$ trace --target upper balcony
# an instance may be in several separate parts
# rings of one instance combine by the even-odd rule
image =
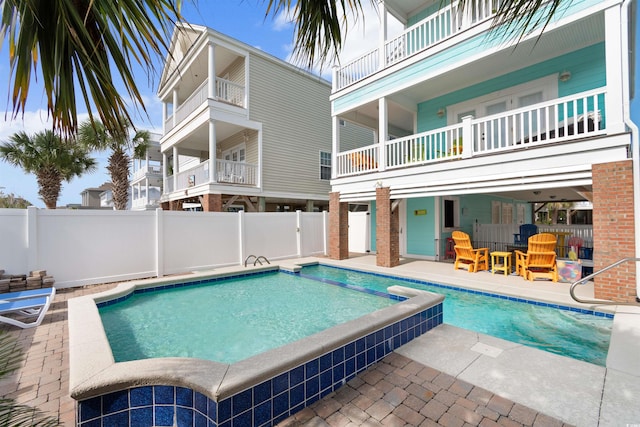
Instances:
[[[385,41],[383,45],[340,67],[335,67],[333,75],[333,91],[338,91],[362,80],[407,58],[428,50],[452,38],[458,34],[489,21],[493,18],[501,0],[475,0],[465,2],[465,11],[461,11],[459,2],[443,2],[444,7],[411,26],[407,27],[402,33],[390,39]]]
[[[163,123],[165,136],[188,120],[192,113],[206,111],[204,106],[238,114],[245,114],[247,106],[247,86],[249,71],[248,52],[221,39],[217,33],[196,26],[195,29],[183,28],[175,35],[172,54],[167,60],[158,92],[163,105]]]
[[[367,146],[338,153],[336,157],[336,178],[359,176],[366,180],[371,175],[386,171],[415,168],[422,166],[439,164],[457,159],[479,158],[493,155],[527,151],[522,156],[528,158],[535,157],[533,149],[544,147],[565,145],[572,142],[606,136],[612,133],[607,127],[605,102],[607,94],[605,89],[601,88],[476,119],[471,116],[464,117],[460,123]],[[499,164],[504,160],[497,156],[492,159],[484,159],[483,164]]]
[[[181,104],[176,108],[175,112],[166,119],[164,125],[165,133],[170,131],[178,124],[185,120],[188,116],[209,99],[208,78]],[[220,78],[215,78],[215,95],[212,100],[243,108],[246,108],[245,97],[245,89],[244,85]]]

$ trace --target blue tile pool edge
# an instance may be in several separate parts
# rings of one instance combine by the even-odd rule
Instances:
[[[423,280],[404,277],[369,271],[331,265],[319,262],[315,264],[308,264],[304,266],[311,266],[315,265],[342,270],[392,279],[401,281],[457,291],[495,298],[534,305],[547,307],[584,314],[613,319],[615,314],[595,310],[557,304],[523,298],[477,290],[438,283]],[[301,272],[303,275],[304,268]]]
[[[77,410],[77,426],[84,427],[108,425],[136,426],[172,426],[175,420],[178,426],[220,426],[243,425],[267,426],[275,424],[322,398],[340,387],[396,349],[442,323],[442,299],[437,304],[360,337],[268,379],[220,400],[215,399],[193,389],[172,385],[152,384],[120,390],[78,401]]]
[[[133,293],[140,284],[129,282],[110,291],[69,300],[69,330],[71,361],[85,360],[85,365],[72,364],[70,374],[70,395],[77,400],[77,425],[84,427],[114,425],[145,426],[150,418],[155,425],[173,425],[174,421],[181,426],[218,426],[245,425],[250,417],[252,425],[272,425],[325,396],[400,346],[442,323],[442,296],[428,292],[421,292],[407,305],[400,303],[375,312],[376,316],[367,315],[311,336],[330,333],[322,336],[304,361],[296,353],[295,347],[282,346],[284,353],[268,356],[276,361],[275,366],[262,367],[269,358],[256,361],[252,358],[230,365],[194,359],[154,359],[130,362],[126,369],[109,358],[110,350],[106,337],[96,333],[95,327],[99,322],[98,304]],[[284,271],[276,267],[267,270],[220,275],[216,279]],[[196,372],[178,379],[175,367],[181,364],[197,367]],[[258,365],[264,372],[249,380],[237,378],[240,371],[244,377],[248,365],[250,371]],[[143,284],[144,288],[175,287],[170,279],[153,285]],[[263,393],[268,384],[271,389],[271,397],[265,401],[260,400]],[[209,281],[209,277],[188,282],[192,284]],[[289,382],[287,388],[281,389],[285,376]],[[140,396],[145,396],[147,404],[141,404]],[[201,375],[203,368],[213,374]],[[304,380],[300,380],[300,371],[304,369]],[[250,395],[252,405],[246,406]],[[217,379],[203,378],[217,375]],[[91,341],[91,346],[81,345]],[[297,359],[299,364],[289,363]],[[236,370],[236,378],[231,373]]]

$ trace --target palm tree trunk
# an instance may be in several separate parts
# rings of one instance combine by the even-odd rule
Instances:
[[[37,172],[37,179],[39,187],[39,194],[44,202],[47,209],[56,209],[57,202],[61,189],[62,175],[55,166],[51,165],[45,166]]]
[[[129,166],[130,160],[128,155],[120,148],[114,150],[109,159],[109,164],[107,168],[110,173],[112,181],[112,190],[114,206],[116,210],[126,210],[127,208],[129,185]]]

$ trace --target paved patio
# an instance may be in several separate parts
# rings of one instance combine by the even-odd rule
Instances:
[[[633,375],[577,361],[449,326],[444,325],[404,346],[336,392],[284,421],[280,425],[336,426],[415,425],[549,426],[562,425],[611,426],[640,421],[640,408],[632,397],[640,395],[640,381]],[[64,426],[75,426],[75,401],[68,396],[69,369],[66,301],[71,298],[113,288],[115,283],[59,291],[43,323],[37,328],[24,330],[7,326],[0,327],[17,338],[26,355],[23,367],[16,373],[0,382],[0,394],[39,408],[44,412],[59,419]],[[543,282],[528,283],[518,277],[453,271],[451,265],[406,259],[401,266],[393,270],[394,274],[472,287],[489,288],[496,292],[515,292],[531,298],[568,303],[568,285]],[[376,271],[374,256],[353,258],[336,264]],[[281,266],[316,259],[281,261]],[[587,286],[579,291],[587,296],[594,291]]]

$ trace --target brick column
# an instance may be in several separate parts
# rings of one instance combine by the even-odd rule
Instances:
[[[398,209],[391,210],[390,188],[376,188],[376,250],[377,254],[376,261],[376,265],[384,267],[394,267],[400,264],[399,253],[399,216]]]
[[[592,168],[593,192],[594,272],[599,270],[623,258],[635,256],[635,233],[633,187],[633,168],[631,159],[622,161],[600,164],[594,164]],[[635,301],[636,275],[635,263],[625,263],[595,277],[594,282],[594,288],[595,298],[623,302],[630,302]]]
[[[340,202],[340,192],[331,192],[329,204],[329,258],[337,260],[348,259],[349,255],[348,224],[348,203],[344,202]]]
[[[206,212],[222,212],[223,207],[222,198],[222,194],[206,194],[201,197],[202,209]]]
[[[183,209],[183,200],[175,200],[169,202],[170,210],[175,211],[182,211]]]

